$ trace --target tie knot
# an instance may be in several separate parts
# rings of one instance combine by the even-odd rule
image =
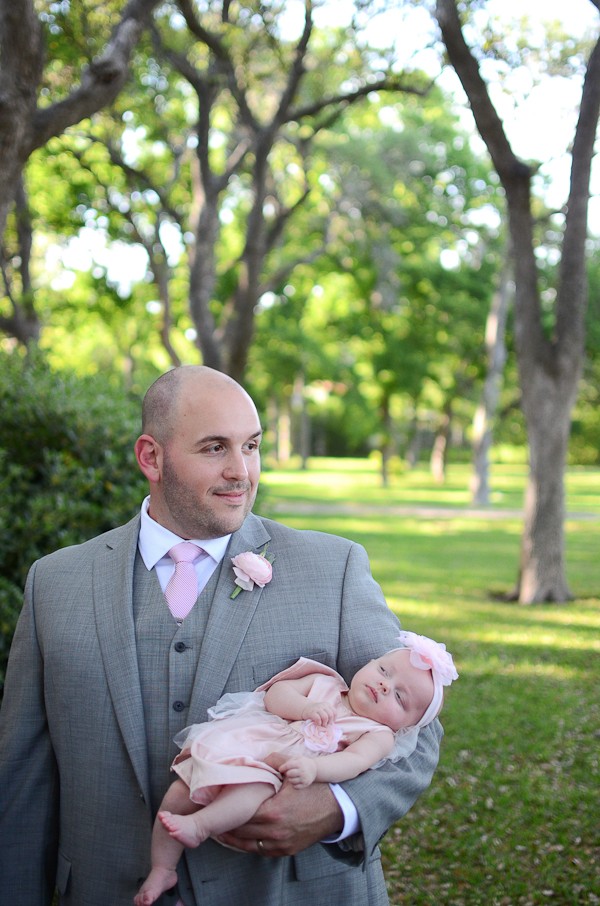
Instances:
[[[192,563],[201,553],[201,548],[190,542],[180,542],[168,551],[169,555],[176,564],[182,562]]]

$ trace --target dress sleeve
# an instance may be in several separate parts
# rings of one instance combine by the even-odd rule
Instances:
[[[335,678],[340,682],[342,690],[347,690],[347,686],[340,674],[333,669],[321,663],[305,657],[300,657],[294,664],[272,677],[265,683],[258,687],[255,692],[264,692],[272,685],[277,682],[284,680],[290,680],[303,678],[308,675],[315,674],[329,676]]]

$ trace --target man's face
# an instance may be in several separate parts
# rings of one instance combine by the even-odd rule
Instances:
[[[371,661],[357,672],[352,680],[348,699],[354,711],[362,717],[366,717],[388,726],[395,731],[401,728],[415,725],[424,714],[432,699],[434,690],[431,672],[414,667],[409,661],[409,651],[405,649],[388,652],[379,658]]]
[[[160,478],[153,492],[150,505],[150,516],[182,537],[205,539],[222,536],[238,530],[255,502],[260,472],[260,444],[262,433],[256,409],[248,396],[234,386],[219,386],[209,393],[195,393],[193,384],[183,389],[178,403],[172,436],[159,451]]]

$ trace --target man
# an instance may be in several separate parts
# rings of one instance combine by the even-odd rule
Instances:
[[[234,380],[203,366],[183,366],[160,377],[144,398],[142,434],[135,446],[138,463],[150,486],[140,514],[128,524],[89,541],[42,558],[31,569],[8,668],[0,724],[0,901],[11,906],[49,906],[56,886],[60,903],[75,906],[128,906],[148,869],[153,816],[170,781],[170,763],[178,751],[172,739],[183,726],[206,719],[206,711],[224,693],[253,689],[304,655],[336,668],[348,682],[361,664],[393,645],[399,627],[370,574],[365,549],[345,539],[313,532],[299,532],[251,514],[259,480],[261,427],[253,401]],[[322,784],[296,791],[287,783],[247,824],[218,841],[210,841],[181,860],[178,888],[160,899],[163,904],[194,906],[292,906],[327,902],[331,906],[381,906],[388,902],[376,843],[429,783],[437,761],[441,728],[437,722],[420,732],[418,748],[408,759],[381,767],[334,789]],[[175,567],[167,552],[184,538],[203,549],[194,565],[201,593],[186,618],[175,618],[167,608],[165,590]],[[272,581],[237,594],[231,558],[249,551],[272,560]]]

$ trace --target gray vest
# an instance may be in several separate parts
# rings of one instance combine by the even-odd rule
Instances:
[[[146,569],[138,551],[134,570],[133,597],[134,619],[146,733],[153,815],[157,809],[167,788],[175,777],[170,771],[170,766],[179,749],[173,741],[174,736],[186,726],[206,720],[207,714],[190,714],[188,708],[198,664],[198,659],[219,570],[218,566],[192,610],[180,627],[171,615],[155,571]]]

